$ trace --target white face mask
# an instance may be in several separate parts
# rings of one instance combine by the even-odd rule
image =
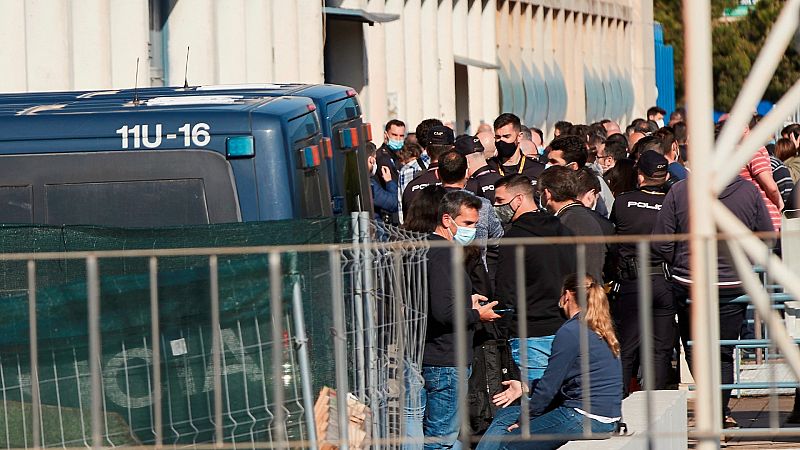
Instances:
[[[375,176],[377,172],[377,162],[374,160],[370,160],[371,164],[371,175],[369,176]]]
[[[659,128],[663,128],[665,125],[663,118],[656,121],[656,122]]]

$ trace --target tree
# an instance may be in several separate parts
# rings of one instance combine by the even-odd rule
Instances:
[[[737,23],[742,37],[742,45],[748,49],[751,62],[754,62],[780,12],[786,2],[782,0],[761,0],[756,5],[755,9],[743,20]],[[787,49],[776,70],[764,95],[764,99],[775,103],[789,90],[796,80],[800,79],[800,55],[795,47],[790,45]]]
[[[679,104],[684,102],[684,79],[683,75],[684,45],[684,36],[682,12],[682,0],[654,0],[654,14],[655,20],[662,24],[665,44],[673,45],[675,74],[676,100]],[[726,8],[733,7],[738,3],[737,0],[711,0],[712,12],[712,17],[719,17]]]

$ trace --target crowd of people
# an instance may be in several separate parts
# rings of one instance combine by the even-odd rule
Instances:
[[[665,111],[655,106],[647,111],[647,119],[636,119],[624,129],[610,119],[587,125],[556,122],[551,140],[539,129],[524,126],[516,115],[504,112],[491,124],[481,124],[476,134],[459,136],[437,119],[424,120],[410,133],[400,119],[386,123],[383,146],[369,148],[368,157],[376,220],[430,235],[430,241],[452,241],[465,247],[464,273],[452,272],[450,247],[432,247],[428,260],[429,311],[422,367],[416,369],[420,387],[406,389],[416,409],[407,413],[407,433],[428,448],[459,448],[459,407],[469,407],[473,434],[484,434],[478,448],[558,448],[566,439],[535,440],[501,439],[519,434],[519,397],[530,395],[530,432],[552,435],[581,433],[587,417],[593,432],[612,432],[621,419],[621,399],[640,386],[642,370],[652,370],[653,389],[668,389],[676,384],[674,364],[676,341],[681,338],[691,368],[689,292],[692,282],[686,241],[653,241],[648,260],[639,260],[636,242],[609,245],[600,240],[585,244],[528,245],[524,249],[521,269],[515,246],[502,245],[503,238],[675,234],[689,232],[687,179],[691,177],[690,144],[682,108],[673,112],[665,125]],[[777,142],[759,150],[718,197],[752,231],[775,231],[780,229],[780,211],[794,205],[792,198],[800,173],[800,124],[786,126]],[[730,302],[744,291],[722,243],[719,254],[720,338],[738,338],[745,318],[745,304]],[[651,277],[654,367],[640,368],[639,283],[640,276]],[[469,341],[469,405],[458,405],[455,310],[464,307]],[[585,411],[578,345],[581,326],[589,330],[589,409]],[[734,381],[732,348],[720,347],[722,384]],[[721,406],[726,427],[738,426],[727,408],[731,391],[723,391]],[[452,282],[462,276],[465,291],[456,296]],[[582,309],[576,297],[581,284],[588,300]],[[578,275],[578,260],[586,272]],[[523,284],[525,298],[517,298]]]

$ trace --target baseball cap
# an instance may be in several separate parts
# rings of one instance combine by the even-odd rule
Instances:
[[[651,178],[661,178],[666,176],[667,174],[668,161],[664,156],[652,150],[647,150],[639,158],[637,164],[638,169],[645,175]]]
[[[465,156],[474,153],[479,152],[483,152],[484,148],[482,144],[478,138],[473,136],[467,135],[461,135],[456,139],[455,144],[455,151]]]
[[[453,130],[447,127],[443,126],[434,126],[428,133],[428,141],[429,145],[453,145],[455,140]]]

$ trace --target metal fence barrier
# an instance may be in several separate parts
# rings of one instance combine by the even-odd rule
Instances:
[[[406,439],[406,412],[422,406],[408,395],[409,377],[421,369],[428,303],[427,249],[451,243],[428,242],[424,237],[379,225],[362,216],[353,218],[354,240],[349,244],[290,247],[254,247],[15,254],[0,254],[0,262],[24,261],[27,272],[28,324],[21,325],[30,338],[26,347],[0,348],[0,389],[3,411],[0,415],[0,444],[7,448],[151,446],[194,446],[198,448],[408,448],[422,443]],[[50,261],[85,260],[86,283],[68,288],[86,296],[87,348],[73,346],[74,338],[49,354],[41,352],[41,316],[49,312],[38,309],[37,264]],[[116,337],[109,329],[103,306],[110,291],[101,270],[104,259],[147,259],[148,331],[134,342]],[[206,257],[208,323],[194,328],[165,326],[175,319],[165,312],[159,288],[160,260],[177,257]],[[263,278],[268,281],[268,294],[254,316],[240,318],[219,296],[225,290],[224,261],[229,256],[266,255]],[[649,275],[639,277],[642,385],[645,390],[647,429],[640,438],[654,449],[658,441],[685,435],[680,432],[651,432],[654,413],[648,387],[653,385],[651,287]],[[569,245],[577,254],[576,272],[585,272],[587,244],[635,239],[640,260],[649,260],[651,241],[687,237],[639,236],[630,238],[569,238],[505,240],[500,245],[515,246],[517,280],[524,280],[524,248],[545,245]],[[315,364],[306,329],[322,307],[331,309],[330,337],[332,386],[321,386],[312,368]],[[303,300],[303,287],[310,275],[291,270],[291,255],[306,254],[327,262],[330,291],[313,301],[311,310]],[[458,338],[461,438],[464,446],[474,446],[480,438],[470,433],[466,397],[466,317],[463,309],[455,308]],[[588,333],[584,327],[580,339],[583,386],[589,389]],[[532,434],[525,421],[527,398],[522,396],[522,435],[509,440],[554,439],[555,435]],[[719,436],[776,436],[775,428],[721,431]],[[435,270],[459,270],[464,264],[462,248],[452,246],[452,265]],[[585,427],[582,434],[557,437],[578,440],[608,438]],[[722,345],[759,346],[769,343],[767,339],[722,341]],[[765,390],[795,385],[769,378]],[[459,289],[461,279],[455,276],[457,301],[468,302]],[[525,299],[526,284],[518,281],[517,297]],[[515,307],[519,314],[525,314],[527,305],[521,299]],[[577,297],[585,308],[587,292],[582,287]],[[800,436],[800,431],[779,430],[778,434]],[[591,410],[588,392],[584,392],[585,410]],[[784,293],[774,293],[775,300],[788,300]],[[522,324],[518,332],[523,338],[528,332]],[[108,346],[119,346],[110,358]],[[66,353],[70,363],[60,364]],[[113,312],[125,316],[125,309]]]

